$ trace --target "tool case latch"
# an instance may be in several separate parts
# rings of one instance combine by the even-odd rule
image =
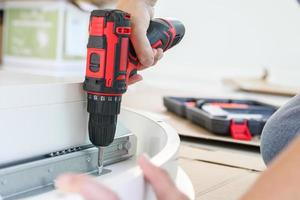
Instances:
[[[230,122],[230,132],[233,139],[242,140],[250,141],[252,138],[252,136],[248,126],[248,121],[246,120],[240,120],[232,119]]]

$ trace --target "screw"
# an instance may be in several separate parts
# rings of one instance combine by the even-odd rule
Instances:
[[[123,149],[123,145],[121,144],[118,145],[118,150],[122,150]]]
[[[87,157],[87,159],[86,159],[88,163],[91,162],[91,157]]]
[[[8,182],[6,180],[2,180],[0,181],[1,185],[4,185]]]
[[[129,150],[131,147],[131,143],[130,142],[126,142],[124,146],[126,150]]]

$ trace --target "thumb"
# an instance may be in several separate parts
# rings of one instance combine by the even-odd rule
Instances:
[[[79,193],[85,200],[119,200],[119,199],[115,193],[114,193],[110,190],[94,180],[94,179],[90,177],[85,175],[71,174],[66,174],[59,177],[58,178],[55,183],[55,186],[59,189],[65,192],[75,193]]]
[[[145,178],[151,185],[156,195],[158,200],[170,200],[168,199],[177,200],[187,200],[188,198],[178,190],[176,186],[173,182],[172,180],[166,172],[158,167],[154,166],[148,159],[147,157],[143,156],[141,156],[139,160],[139,164],[144,173]]]
[[[142,80],[143,78],[141,75],[137,74],[129,78],[129,85],[131,85]]]

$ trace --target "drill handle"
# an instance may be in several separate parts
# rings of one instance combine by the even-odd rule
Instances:
[[[185,32],[185,29],[183,25],[180,21],[174,20],[169,20],[157,18],[158,19],[155,19],[151,20],[149,27],[147,31],[147,37],[151,45],[154,49],[162,48],[164,52],[171,48],[180,42],[184,36]],[[134,48],[131,42],[130,41],[129,48],[128,63],[127,74],[127,78],[129,78],[137,74],[137,70],[141,67],[141,65],[134,50]]]
[[[127,76],[127,82],[129,78],[137,74],[138,73],[138,69],[141,67],[141,63],[139,61],[133,46],[131,42],[130,41],[129,46],[128,61]],[[153,49],[154,48],[155,48],[155,45],[151,45]],[[160,48],[160,46],[156,47],[156,48]]]

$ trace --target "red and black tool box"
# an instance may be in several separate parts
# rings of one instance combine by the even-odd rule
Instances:
[[[186,109],[188,106],[192,106],[196,105],[196,102],[200,99],[194,98],[174,97],[163,97],[164,105],[169,111],[174,113],[182,117],[186,117]]]
[[[193,98],[171,97],[164,97],[164,105],[168,110],[197,124],[213,133],[225,136],[230,136],[235,139],[244,140],[251,140],[253,136],[257,136],[261,134],[264,126],[266,122],[277,109],[277,107],[261,102],[250,100],[225,99],[203,98]]]

